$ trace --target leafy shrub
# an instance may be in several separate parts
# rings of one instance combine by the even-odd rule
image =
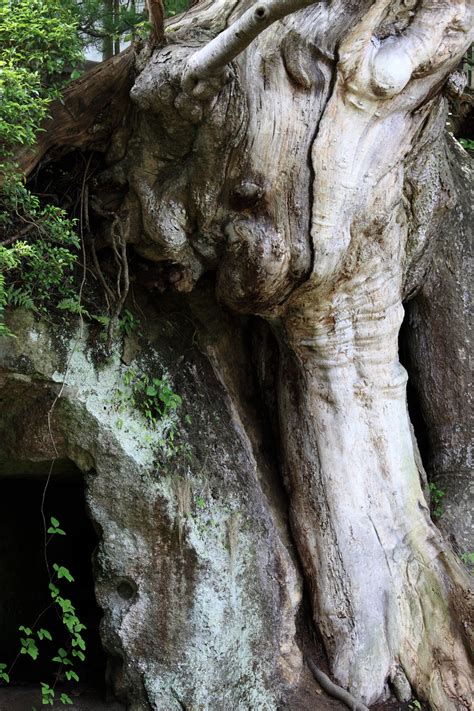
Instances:
[[[77,19],[73,4],[57,0],[5,0],[0,6],[0,171],[2,175],[2,188],[0,194],[0,335],[11,335],[2,318],[4,308],[8,305],[42,309],[56,299],[70,296],[72,288],[72,268],[76,258],[75,251],[79,245],[74,222],[67,217],[65,211],[53,205],[41,206],[39,200],[25,187],[23,179],[14,162],[14,150],[19,146],[33,146],[42,121],[46,116],[50,102],[59,95],[59,90],[64,81],[64,72],[78,64],[82,57],[82,45],[77,32]]]

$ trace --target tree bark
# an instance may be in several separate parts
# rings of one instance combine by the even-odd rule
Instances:
[[[474,414],[472,392],[472,368],[469,355],[472,351],[472,299],[470,286],[473,279],[472,200],[473,171],[472,158],[450,137],[442,154],[418,162],[416,169],[419,175],[424,175],[434,159],[445,166],[445,173],[452,184],[450,201],[455,202],[456,208],[444,213],[432,233],[428,263],[423,266],[426,276],[417,292],[411,294],[406,307],[406,322],[403,327],[402,348],[416,404],[418,422],[423,439],[424,463],[429,477],[444,495],[441,504],[442,513],[438,524],[449,537],[458,552],[464,554],[474,550],[474,529],[472,497],[469,493],[472,482],[472,435]]]
[[[289,493],[292,526],[311,596],[314,620],[322,636],[335,680],[368,705],[387,694],[388,683],[407,701],[412,689],[439,711],[472,707],[468,581],[466,573],[430,519],[407,410],[406,375],[397,355],[404,296],[420,287],[438,215],[449,207],[449,182],[434,159],[427,175],[416,175],[409,166],[442,146],[445,114],[442,86],[472,40],[472,9],[466,2],[323,2],[295,12],[292,3],[261,3],[264,32],[245,19],[246,3],[202,2],[166,26],[167,46],[138,58],[139,73],[130,95],[138,110],[125,154],[112,161],[97,183],[115,184],[128,187],[121,211],[129,217],[129,241],[143,258],[173,265],[175,289],[190,290],[205,271],[216,270],[218,298],[237,312],[263,315],[277,334],[281,352],[278,399],[284,474]],[[234,22],[245,31],[243,39],[232,32]]]

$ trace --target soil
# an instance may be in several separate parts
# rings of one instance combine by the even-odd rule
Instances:
[[[59,702],[51,706],[46,707],[52,711],[64,711],[69,708],[72,711],[125,711],[125,706],[115,701],[105,701],[101,695],[95,690],[79,687],[72,691],[64,689],[69,695],[74,704],[70,705],[64,705]],[[41,694],[38,686],[15,686],[0,690],[0,711],[31,711],[36,708],[39,711],[43,707],[41,703]],[[58,698],[63,690],[59,689],[56,694]]]

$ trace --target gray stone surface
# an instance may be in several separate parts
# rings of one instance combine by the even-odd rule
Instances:
[[[89,511],[101,539],[94,562],[97,599],[104,612],[100,636],[109,657],[108,680],[129,709],[276,709],[297,684],[303,658],[295,641],[295,619],[301,599],[301,583],[287,537],[284,499],[276,493],[279,483],[264,452],[257,419],[240,417],[239,404],[249,413],[245,380],[250,364],[246,362],[241,333],[232,329],[229,317],[212,307],[205,293],[194,297],[187,317],[160,313],[143,303],[146,314],[138,334],[117,345],[104,360],[94,334],[77,326],[54,328],[35,322],[32,315],[16,312],[9,322],[19,337],[2,343],[0,355],[0,387],[4,405],[0,419],[1,460],[24,472],[30,462],[33,473],[53,457],[72,460],[84,473]],[[125,390],[123,377],[132,368],[167,380],[184,401],[176,417],[177,443],[187,451],[166,456],[162,442],[173,418],[166,418],[152,426],[128,399],[122,412],[117,390]]]

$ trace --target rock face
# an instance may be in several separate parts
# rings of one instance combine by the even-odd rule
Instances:
[[[192,313],[158,312],[143,304],[146,314],[137,334],[127,336],[104,360],[97,345],[97,337],[84,326],[52,327],[20,312],[11,315],[11,325],[19,337],[2,342],[0,356],[2,412],[0,430],[2,471],[40,473],[46,461],[73,461],[84,473],[88,509],[101,539],[94,560],[97,599],[104,612],[100,635],[109,660],[108,676],[117,695],[134,711],[149,709],[277,709],[298,682],[303,660],[295,639],[295,619],[301,599],[301,583],[287,536],[284,499],[262,444],[262,433],[250,402],[243,335],[200,291],[193,296]],[[182,397],[182,405],[153,424],[143,412],[137,387],[127,385],[127,373],[163,379]],[[247,404],[245,417],[238,411],[241,403]]]

